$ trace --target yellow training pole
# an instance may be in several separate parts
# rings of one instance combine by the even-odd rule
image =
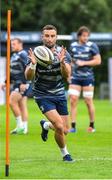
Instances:
[[[8,10],[7,13],[7,54],[6,69],[6,160],[5,171],[5,175],[8,176],[9,176],[9,125],[10,119],[9,114],[10,106],[9,102],[10,96],[10,40],[11,24],[11,10]]]

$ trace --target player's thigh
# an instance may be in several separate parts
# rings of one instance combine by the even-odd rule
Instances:
[[[83,89],[83,97],[85,102],[88,106],[92,106],[93,104],[94,90],[94,86],[84,86]]]
[[[80,96],[81,90],[81,86],[79,85],[71,84],[69,87],[68,93],[70,98],[71,103],[73,101],[78,101],[78,100]]]
[[[17,103],[21,100],[22,96],[19,92],[13,91],[12,91],[10,95],[10,104],[15,103]]]
[[[53,125],[55,129],[63,130],[64,131],[63,121],[61,117],[57,111],[56,109],[52,109],[54,110],[50,110],[43,114],[47,117],[47,118]]]
[[[59,114],[59,115],[64,116],[68,115],[68,110],[67,103],[67,99],[63,98],[65,99],[58,99],[55,101],[56,107],[56,109]]]
[[[56,108],[56,106],[54,102],[50,99],[43,98],[41,99],[35,99],[35,101],[37,104],[42,113],[44,114],[49,111],[51,110],[55,110]]]
[[[48,99],[44,98],[42,99],[37,99],[35,100],[38,105],[38,107],[39,107],[41,111],[53,125],[55,128],[63,128],[63,121],[60,115],[60,113],[65,115],[65,113],[69,114],[68,113],[66,110],[65,105],[60,101],[56,99]],[[58,112],[59,108],[59,106],[61,106],[62,110],[59,111],[61,112]],[[64,106],[62,109],[62,103]],[[58,108],[57,106],[58,103]],[[59,103],[61,102],[61,104]],[[66,105],[67,107],[67,104]]]
[[[86,101],[86,98],[88,101],[88,99],[92,100],[94,95],[94,86],[84,86],[82,89],[83,93],[83,97]]]

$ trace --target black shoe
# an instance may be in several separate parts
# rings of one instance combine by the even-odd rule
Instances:
[[[41,120],[40,123],[40,124],[42,128],[41,137],[43,141],[47,141],[48,137],[48,130],[44,129],[44,126],[43,126],[46,121],[45,120]]]
[[[73,160],[70,154],[68,154],[63,157],[63,161],[68,162],[74,162],[76,160]]]

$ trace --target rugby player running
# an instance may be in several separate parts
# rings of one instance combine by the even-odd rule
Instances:
[[[34,94],[34,98],[40,109],[49,121],[41,120],[40,123],[42,130],[41,136],[43,141],[47,141],[49,129],[54,129],[54,134],[55,140],[60,149],[63,159],[63,161],[72,162],[74,161],[68,151],[67,148],[65,140],[65,134],[67,134],[68,130],[68,117],[67,102],[65,94],[64,84],[63,79],[66,78],[66,79],[70,76],[71,70],[71,57],[65,48],[56,45],[57,35],[57,30],[55,26],[51,25],[47,25],[43,27],[42,33],[42,37],[43,45],[49,48],[53,53],[55,58],[52,64],[47,66],[47,67],[42,66],[36,62],[32,49],[29,50],[29,57],[31,62],[30,63],[27,67],[25,73],[27,79],[30,80],[34,77],[34,86],[33,90]]]

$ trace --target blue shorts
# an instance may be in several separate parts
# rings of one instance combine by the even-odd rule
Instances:
[[[29,96],[29,93],[31,92],[31,88],[32,89],[30,84],[28,84],[28,88],[22,93],[20,91],[20,84],[15,84],[11,86],[11,92],[14,91],[18,92],[23,96]]]
[[[71,80],[70,84],[82,86],[94,86],[94,79],[71,79]]]
[[[57,112],[61,115],[68,115],[67,104],[67,100],[66,99],[62,100],[63,99],[56,99],[50,98],[48,99],[45,98],[41,99],[35,99],[35,100],[43,114],[49,111],[54,109],[58,111]]]

